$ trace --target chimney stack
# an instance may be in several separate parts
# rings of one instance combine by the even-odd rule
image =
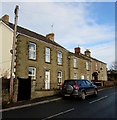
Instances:
[[[54,41],[54,33],[50,33],[46,35],[46,38],[52,41]]]
[[[90,57],[91,55],[91,53],[89,49],[86,49],[85,54],[85,55]]]
[[[80,47],[76,47],[78,48],[74,48],[75,54],[80,54]]]
[[[8,15],[4,15],[2,18],[3,21],[7,24],[9,21],[9,16]]]

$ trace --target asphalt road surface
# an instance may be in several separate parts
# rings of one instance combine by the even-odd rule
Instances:
[[[113,87],[109,88],[106,88],[100,91],[97,97],[93,96],[90,96],[86,98],[87,99],[83,101],[77,98],[68,98],[64,100],[65,99],[60,99],[56,101],[52,102],[44,103],[45,104],[40,104],[24,108],[17,109],[13,110],[5,111],[2,113],[2,117],[5,118],[32,118],[30,119],[36,118],[39,120],[59,119],[65,118],[68,119],[87,119],[87,118],[91,120],[94,119],[94,120],[98,119],[113,120],[117,119],[117,87]]]

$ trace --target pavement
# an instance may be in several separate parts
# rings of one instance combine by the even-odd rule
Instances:
[[[62,99],[60,96],[61,95],[52,95],[54,96],[50,96],[38,98],[30,100],[19,101],[15,103],[16,102],[5,104],[7,105],[2,106],[2,110],[1,108],[0,112],[2,112],[15,109],[27,107],[39,104],[42,104],[55,101]]]
[[[19,101],[15,103],[9,103],[3,106],[2,105],[2,109],[0,109],[0,113],[1,112],[17,109],[27,107],[36,105],[41,104],[42,104],[55,101],[62,99],[60,96],[61,95],[52,95],[54,96],[43,97],[30,100]],[[100,91],[104,89],[105,88],[102,87],[98,88],[99,90]]]

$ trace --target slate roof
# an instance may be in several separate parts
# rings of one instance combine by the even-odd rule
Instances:
[[[44,36],[32,31],[27,29],[20,26],[17,26],[17,32],[23,34],[37,39],[43,41],[54,45],[62,48],[64,49],[66,49],[54,41],[49,40]],[[10,27],[10,28],[14,30],[14,24],[13,24],[9,22],[9,23],[6,24]]]
[[[70,54],[79,58],[90,61],[92,59],[96,61],[100,62],[104,64],[107,64],[105,62],[98,60],[90,56],[87,56],[81,53],[79,55],[71,52],[69,52]]]
[[[37,39],[48,43],[51,44],[55,45],[56,46],[60,47],[66,50],[71,54],[77,57],[87,60],[90,60],[88,59],[87,59],[85,55],[81,53],[80,55],[76,55],[76,54],[69,51],[62,46],[57,43],[54,41],[49,40],[44,36],[32,31],[27,29],[20,26],[17,26],[17,32],[23,34]],[[9,22],[7,24],[10,28],[14,30],[14,24]],[[103,62],[92,57],[88,57],[99,62],[106,64],[106,63]],[[3,20],[2,21],[6,24]]]
[[[81,54],[77,54],[70,52],[69,53],[69,54],[82,59],[90,61],[89,60],[87,57],[86,59],[86,56],[80,53]]]

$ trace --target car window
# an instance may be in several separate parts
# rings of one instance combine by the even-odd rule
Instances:
[[[82,86],[87,86],[86,82],[83,80],[82,82]]]
[[[81,80],[77,81],[79,86],[86,86],[86,82],[84,80]]]
[[[82,82],[83,81],[79,80],[77,82],[79,86],[82,86]]]
[[[86,80],[87,81],[85,81],[88,86],[92,85],[91,84],[91,82],[90,82]]]
[[[75,82],[76,81],[65,81],[64,85],[72,85],[73,86]]]

